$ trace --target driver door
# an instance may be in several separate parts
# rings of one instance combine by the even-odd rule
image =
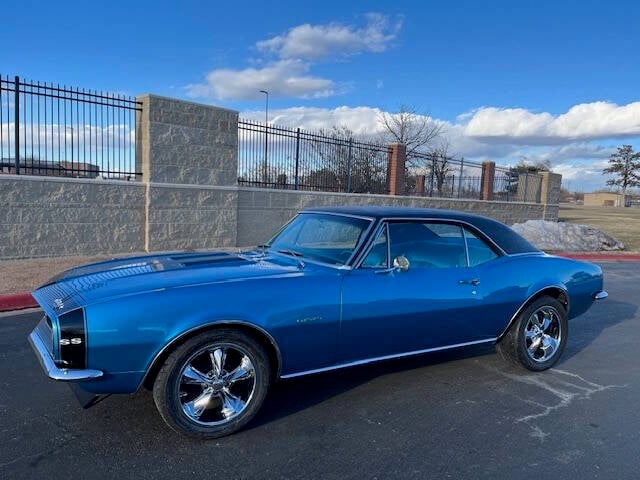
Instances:
[[[474,278],[475,268],[469,268],[462,226],[453,223],[416,221],[404,221],[385,224],[361,266],[344,276],[342,290],[343,303],[339,351],[340,363],[387,356],[458,344],[478,339],[474,334],[478,301]],[[406,271],[392,268],[393,259],[404,256],[410,264]]]

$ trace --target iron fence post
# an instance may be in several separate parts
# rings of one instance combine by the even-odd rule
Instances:
[[[299,159],[300,137],[300,128],[297,128],[296,133],[296,142],[295,165],[295,190],[299,190]]]
[[[460,161],[460,169],[458,183],[458,197],[456,198],[460,198],[460,193],[462,185],[462,180],[464,164],[464,157],[462,157]]]
[[[431,174],[430,177],[430,192],[429,196],[433,198],[433,194],[435,175],[435,165],[436,159],[435,161],[435,156],[432,156]]]
[[[347,167],[347,176],[346,189],[346,193],[350,193],[351,185],[351,174],[352,152],[352,148],[353,140],[351,137],[349,140],[348,152]]]
[[[263,182],[265,187],[267,186],[268,180],[268,129],[269,127],[267,123],[265,123],[265,131],[264,154],[263,177]]]
[[[15,151],[14,155],[15,167],[15,173],[20,175],[20,147],[19,142],[20,138],[19,131],[20,114],[19,105],[19,89],[20,81],[19,76],[15,76],[14,81],[14,143]]]

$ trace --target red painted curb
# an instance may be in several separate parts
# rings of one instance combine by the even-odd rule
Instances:
[[[15,310],[20,310],[30,308],[37,307],[38,305],[34,299],[28,291],[23,293],[0,296],[0,312],[3,312]]]
[[[602,252],[556,252],[555,255],[574,259],[598,262],[640,262],[640,253]]]

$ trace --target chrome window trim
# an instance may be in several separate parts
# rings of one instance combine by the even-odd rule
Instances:
[[[418,350],[396,354],[374,357],[366,359],[354,361],[332,366],[292,373],[280,376],[280,378],[285,379],[293,378],[306,375],[325,372],[338,369],[367,364],[374,362],[400,358],[444,350],[480,344],[495,342],[498,338],[492,338],[488,339],[480,340],[449,345]]]
[[[390,248],[388,224],[383,222],[379,223],[375,232],[372,237],[372,239],[369,243],[363,250],[361,254],[362,258],[362,262],[358,268],[368,269],[372,269],[383,268],[379,266],[363,266],[362,264],[366,259],[370,253],[379,237],[385,232],[387,237],[387,253],[386,268],[390,268]]]
[[[376,223],[375,218],[363,216],[333,212],[327,212],[312,210],[303,210],[305,211],[300,211],[292,218],[275,234],[271,238],[267,244],[270,246],[271,242],[296,218],[300,215],[307,214],[316,214],[340,216],[342,217],[353,218],[369,221],[369,225],[362,233],[357,243],[354,247],[351,255],[348,260],[341,265],[337,265],[325,262],[319,260],[315,260],[305,256],[302,257],[305,261],[321,265],[340,270],[351,270],[352,268],[351,263],[364,245],[373,227]]]
[[[479,238],[486,241],[497,250],[498,258],[505,256],[510,256],[484,232],[474,225],[463,220],[453,219],[449,217],[433,218],[435,217],[380,217],[380,223],[383,223],[391,221],[412,222],[425,222],[446,223],[455,224],[459,226],[466,226],[473,232],[478,232],[481,236]],[[364,256],[360,256],[353,266],[354,269],[359,268],[364,260]],[[465,251],[466,249],[466,241],[465,243]]]
[[[467,268],[471,267],[470,266],[469,250],[468,245],[466,231],[466,229],[461,227],[465,251],[466,265]]]
[[[255,329],[266,336],[269,341],[274,348],[276,352],[277,361],[276,376],[279,377],[282,365],[282,355],[278,344],[272,335],[262,327],[252,323],[240,320],[220,320],[197,325],[179,334],[166,343],[154,356],[145,369],[145,373],[136,390],[137,392],[147,379],[150,371],[157,361],[160,356],[167,351],[167,349],[178,344],[181,339],[190,334],[198,330],[219,325],[240,325]]]

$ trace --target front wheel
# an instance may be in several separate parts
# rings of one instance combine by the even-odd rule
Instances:
[[[254,417],[262,404],[269,387],[270,373],[269,357],[262,346],[252,337],[242,332],[229,329],[221,329],[202,333],[180,345],[167,359],[154,382],[153,393],[154,401],[161,416],[170,427],[180,433],[200,439],[216,438],[233,433],[241,428]]]
[[[544,296],[539,298],[526,307],[518,316],[507,332],[497,345],[498,352],[507,360],[533,371],[541,371],[552,367],[559,359],[565,347],[568,334],[568,325],[566,309],[559,301],[552,297]]]

